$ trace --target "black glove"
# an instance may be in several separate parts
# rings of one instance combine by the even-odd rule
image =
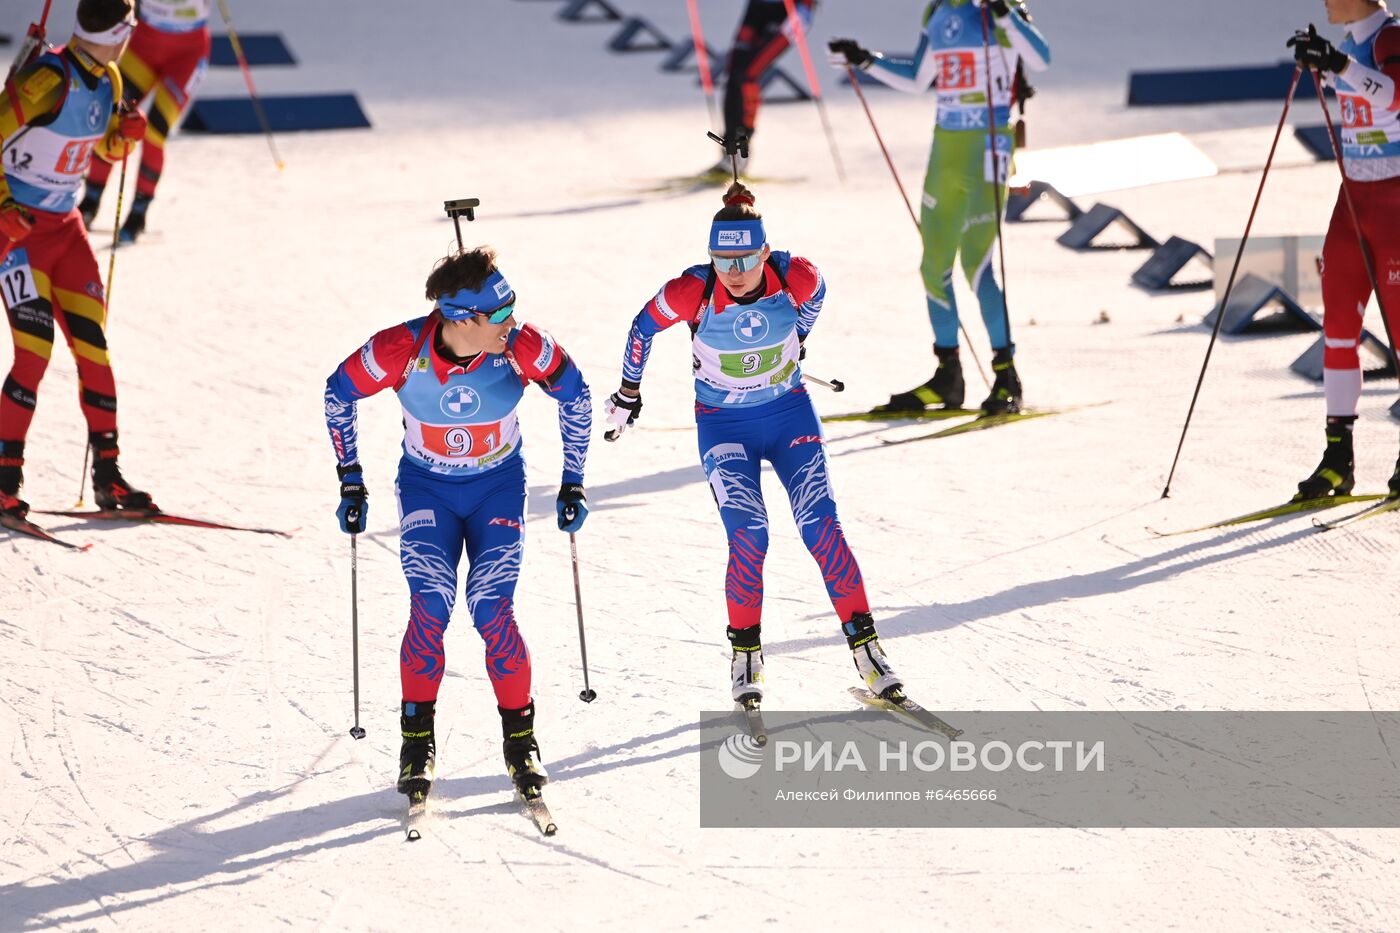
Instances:
[[[358,463],[338,467],[337,471],[341,481],[341,502],[336,513],[342,529],[346,534],[357,534],[365,531],[367,523],[367,491],[363,482],[361,469]]]
[[[1010,14],[1010,8],[1005,0],[987,0],[986,5],[995,18],[1004,18]]]
[[[874,59],[873,54],[859,45],[856,40],[843,38],[829,40],[828,46],[832,63],[838,67],[850,65],[862,70],[866,70]]]
[[[581,484],[566,483],[561,486],[556,502],[558,525],[561,530],[572,534],[580,530],[589,512],[584,488]]]
[[[1307,31],[1297,31],[1285,45],[1294,49],[1294,57],[1298,66],[1316,71],[1341,72],[1347,67],[1349,60],[1348,56],[1340,51],[1329,41],[1318,34],[1315,25],[1310,25]]]
[[[806,334],[799,334],[798,336],[800,349],[799,350],[799,362],[805,359],[805,341],[808,335]]]
[[[607,441],[615,441],[626,428],[632,425],[639,417],[642,406],[642,402],[638,387],[629,387],[625,385],[610,396],[604,405],[606,421],[614,426],[604,434]]]

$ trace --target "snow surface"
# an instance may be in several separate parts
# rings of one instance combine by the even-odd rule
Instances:
[[[691,81],[656,71],[657,56],[604,53],[612,27],[558,22],[559,0],[364,2],[236,0],[241,30],[282,32],[303,65],[257,72],[263,92],[354,89],[375,124],[374,131],[280,136],[280,175],[260,137],[175,139],[147,241],[118,255],[109,333],[120,386],[124,470],[170,510],[298,530],[291,540],[210,531],[51,522],[55,532],[95,546],[79,555],[22,539],[0,538],[0,929],[559,929],[647,928],[1400,929],[1399,834],[1380,830],[717,831],[697,828],[697,712],[727,706],[722,531],[695,457],[685,336],[664,334],[651,358],[643,423],[619,444],[594,443],[587,478],[594,513],[579,540],[596,704],[582,705],[567,539],[553,527],[559,451],[552,402],[533,392],[524,405],[532,518],[517,612],[533,655],[540,733],[560,835],[545,841],[511,803],[477,637],[460,617],[451,630],[441,704],[436,812],[421,843],[404,845],[395,792],[397,653],[406,611],[391,492],[400,426],[392,398],[362,405],[362,447],[372,506],[359,557],[363,742],[351,741],[348,542],[335,526],[336,481],[320,408],[323,378],[373,331],[425,311],[420,282],[453,241],[441,200],[476,195],[484,204],[469,237],[497,245],[529,319],[551,330],[580,362],[599,400],[614,386],[627,322],[660,283],[699,257],[715,195],[659,196],[640,189],[713,160],[703,102]],[[1321,535],[1304,520],[1158,540],[1144,529],[1186,527],[1285,499],[1321,452],[1321,390],[1286,371],[1312,335],[1225,340],[1218,348],[1169,501],[1158,499],[1206,343],[1209,292],[1149,295],[1127,285],[1143,252],[1070,253],[1053,243],[1062,223],[1015,225],[1006,240],[1018,359],[1033,406],[1103,406],[949,441],[882,447],[926,428],[832,425],[828,440],[841,511],[891,655],[915,695],[942,709],[1396,709],[1400,704],[1396,521]],[[1324,17],[1320,2],[1059,2],[1035,9],[1057,57],[1032,108],[1032,144],[1049,147],[1169,131],[1214,141],[1238,169],[1199,180],[1115,192],[1110,199],[1159,237],[1239,236],[1278,114],[1278,104],[1126,110],[1128,68],[1273,62],[1293,28]],[[846,380],[845,396],[815,395],[825,413],[864,407],[927,378],[932,364],[913,234],[857,103],[821,69],[850,182],[838,185],[811,106],[771,107],[762,116],[754,170],[775,180],[757,189],[774,240],[819,262],[831,292],[806,362],[811,374]],[[845,708],[853,670],[816,574],[770,481],[775,536],[767,565],[768,704],[777,709]],[[77,490],[84,437],[71,358],[56,351],[30,438],[26,496],[39,507],[67,507]],[[1269,178],[1256,234],[1321,233],[1337,186],[1336,166],[1294,162]],[[891,51],[913,47],[919,2],[825,3],[814,38],[848,34]],[[1357,432],[1360,487],[1379,491],[1396,456],[1393,384],[1367,383]],[[918,185],[931,127],[931,99],[869,94],[907,184]],[[686,19],[680,0],[614,0],[680,38]],[[726,45],[740,0],[702,0],[711,42]],[[33,1],[0,10],[0,31],[21,32]],[[206,93],[240,93],[236,69],[212,74]],[[1321,122],[1314,100],[1300,96],[1293,121]],[[968,314],[979,358],[988,358],[980,321]]]

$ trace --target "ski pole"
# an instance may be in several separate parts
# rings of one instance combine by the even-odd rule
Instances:
[[[351,576],[352,642],[354,708],[354,724],[348,733],[356,740],[364,738],[366,733],[360,722],[360,692],[359,669],[358,630],[357,558],[357,534],[351,534]]]
[[[847,64],[846,69],[850,83],[862,106],[884,157],[916,230],[922,239],[922,228],[902,181],[879,132],[878,127],[861,88],[853,67]],[[972,340],[960,317],[958,325],[985,386],[990,390],[992,384],[981,363]]]
[[[1335,130],[1328,105],[1323,94],[1321,76],[1314,71],[1314,84],[1324,115],[1329,135],[1342,179],[1342,189],[1363,259],[1364,265],[1390,346],[1391,363],[1400,379],[1400,363],[1395,338],[1383,301],[1369,244],[1362,230],[1351,189],[1350,179],[1345,169],[1340,140]]]
[[[584,684],[584,688],[579,694],[579,699],[586,703],[592,702],[597,696],[596,692],[590,688],[583,614],[581,599],[581,593],[579,565],[575,534],[571,532],[569,536],[580,641],[580,646]]]
[[[1002,181],[1001,164],[997,142],[991,73],[991,35],[989,24],[991,14],[988,1],[984,0],[980,19],[983,37],[988,117],[988,130],[992,175],[991,184],[993,189],[995,210],[996,239],[1000,265],[1004,320],[1008,345],[1012,346],[1009,310],[1009,285],[1007,280],[1002,222]],[[1008,184],[1010,176],[1010,158],[1008,153],[1006,176]]]
[[[277,150],[270,126],[256,91],[250,69],[237,34],[227,5],[226,0],[218,0],[219,9],[227,30],[232,48],[236,56],[247,87],[255,114],[262,130],[265,135],[275,163],[279,171],[284,169],[285,165]]]
[[[1225,311],[1234,286],[1244,250],[1247,243],[1277,147],[1302,70],[1300,66],[1296,66],[1291,81],[1278,125],[1235,259],[1220,303],[1217,309],[1216,318],[1198,379],[1191,400],[1176,451],[1161,498],[1169,497],[1171,483],[1181,455],[1187,431],[1199,397],[1203,382],[1225,315]]]
[[[803,376],[804,381],[819,385],[838,393],[844,391],[845,387],[843,380],[833,379],[829,381],[804,373]]]
[[[838,178],[844,185],[846,177],[834,135],[821,94],[821,90],[817,74],[813,66],[805,36],[805,29],[796,11],[794,0],[784,0],[788,16],[788,20],[802,61],[808,82],[829,146]]]
[[[709,112],[712,126],[719,126],[717,113],[716,94],[701,22],[698,11],[697,0],[687,0],[691,28],[698,68],[703,91]]]
[[[115,262],[119,243],[120,229],[119,225],[114,227],[112,244],[109,260],[109,266],[106,284],[104,288],[104,327],[110,306],[114,278]],[[133,143],[126,141],[126,154],[122,157],[116,206],[116,217],[120,220],[123,203],[129,153]],[[91,443],[85,445],[85,457],[80,479],[79,494],[74,509],[84,508],[86,483],[91,452]]]

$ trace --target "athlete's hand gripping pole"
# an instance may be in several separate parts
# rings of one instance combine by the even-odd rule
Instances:
[[[1190,403],[1171,468],[1161,498],[1168,498],[1171,484],[1183,448],[1184,442],[1218,335],[1225,317],[1224,310],[1228,305],[1242,258],[1283,128],[1286,122],[1292,99],[1302,72],[1301,67],[1295,67],[1278,125],[1234,262],[1220,303],[1217,310],[1216,318],[1200,372]]]
[[[813,66],[805,34],[805,28],[796,10],[794,0],[784,0],[788,17],[788,24],[791,30],[800,55],[809,85],[829,146],[839,181],[844,184],[847,179],[833,132],[822,97],[821,89],[815,68]]]
[[[285,165],[277,150],[270,126],[255,88],[252,75],[232,20],[226,0],[218,0],[220,13],[227,29],[232,48],[236,56],[249,93],[251,102],[260,126],[265,135],[273,158],[278,170],[284,169]]]
[[[589,672],[587,659],[585,631],[582,607],[579,564],[575,534],[571,531],[569,536],[578,623],[584,688],[579,694],[580,700],[586,703],[592,702],[597,696],[596,692],[589,686]]]
[[[1342,147],[1334,126],[1322,86],[1322,76],[1319,70],[1313,70],[1315,89],[1323,111],[1329,135],[1342,179],[1342,190],[1357,238],[1368,278],[1390,346],[1391,364],[1400,379],[1400,353],[1397,349],[1395,335],[1386,312],[1369,244],[1361,228],[1351,185],[1351,180],[1346,171],[1342,154]],[[1316,28],[1310,25],[1310,32],[1316,36]]]
[[[848,62],[845,66],[850,84],[861,104],[896,185],[900,193],[912,222],[922,238],[922,227],[897,170],[890,156],[859,83],[857,76],[853,67]],[[980,376],[989,391],[991,387],[991,382],[982,365],[974,344],[960,317],[958,323],[965,343],[971,354]]]

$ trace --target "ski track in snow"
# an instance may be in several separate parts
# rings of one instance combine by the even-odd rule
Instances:
[[[932,929],[1400,929],[1395,830],[699,830],[699,710],[728,707],[723,531],[697,457],[685,333],[658,336],[645,380],[646,416],[615,445],[594,437],[587,475],[592,517],[578,539],[594,704],[583,705],[568,541],[553,525],[560,453],[554,404],[530,389],[522,406],[529,499],[517,617],[530,647],[556,838],[542,838],[511,794],[480,643],[461,604],[448,631],[436,783],[421,842],[405,844],[396,772],[399,644],[407,611],[392,493],[400,417],[391,397],[359,406],[371,525],[359,547],[361,716],[367,738],[350,740],[349,553],[333,519],[337,492],[320,400],[325,375],[376,330],[423,313],[422,277],[455,240],[438,207],[445,198],[482,197],[467,240],[494,243],[522,296],[521,316],[549,330],[581,366],[600,405],[617,376],[627,323],[659,285],[699,258],[718,192],[638,194],[652,180],[710,164],[703,103],[687,78],[657,73],[655,54],[608,56],[605,29],[559,22],[555,3],[475,2],[472,56],[459,47],[461,4],[430,0],[387,19],[380,4],[341,3],[337,27],[318,5],[238,0],[240,29],[282,32],[302,64],[257,73],[264,94],[354,88],[376,128],[369,132],[279,135],[280,174],[260,137],[175,137],[146,243],[119,251],[109,335],[120,390],[124,471],[172,512],[298,531],[290,538],[48,517],[56,535],[95,547],[81,555],[6,534],[0,547],[0,933],[46,929],[385,929],[447,924],[482,929],[862,928],[877,908],[891,924]],[[966,436],[888,447],[939,426],[833,422],[826,430],[832,486],[891,658],[921,701],[939,710],[1392,710],[1400,708],[1399,518],[1321,534],[1306,516],[1188,536],[1151,537],[1286,500],[1321,450],[1322,389],[1286,371],[1312,334],[1221,339],[1168,500],[1159,498],[1206,343],[1210,292],[1145,293],[1127,285],[1145,252],[1059,248],[1059,221],[1008,227],[1009,301],[1030,406],[1109,404]],[[1238,237],[1251,204],[1279,105],[1124,109],[1128,69],[1277,61],[1293,28],[1324,17],[1319,4],[1228,5],[1192,0],[1151,8],[1060,0],[1036,7],[1057,59],[1030,108],[1032,145],[1051,146],[1165,131],[1216,135],[1258,159],[1211,178],[1103,193],[1159,239]],[[838,186],[811,106],[767,106],[755,154],[759,202],[776,245],[813,258],[831,289],[803,366],[849,391],[810,390],[824,414],[862,409],[927,378],[933,365],[914,238],[858,102],[824,70],[828,107],[851,180]],[[768,472],[762,481],[773,538],[765,569],[764,641],[772,709],[844,709],[854,672],[815,564],[800,541],[784,491]],[[39,508],[71,504],[84,441],[72,358],[57,348],[28,443],[25,496]],[[1255,235],[1322,233],[1338,186],[1335,165],[1288,162],[1270,176]],[[927,156],[932,100],[871,90],[870,102],[906,185],[916,192]],[[853,34],[877,49],[907,51],[918,27],[915,5],[824,4],[813,40]],[[1357,431],[1359,490],[1379,491],[1395,462],[1394,384],[1367,381]],[[673,37],[687,34],[684,5],[673,0],[617,0]],[[712,45],[729,42],[741,0],[707,0],[702,11]],[[958,298],[983,367],[989,356],[972,297],[959,279]],[[242,96],[237,69],[214,69],[204,93]],[[0,31],[20,35],[29,11],[5,8]],[[984,390],[965,352],[970,405]],[[1321,122],[1302,94],[1293,121]],[[115,198],[109,193],[97,226],[110,232]]]

